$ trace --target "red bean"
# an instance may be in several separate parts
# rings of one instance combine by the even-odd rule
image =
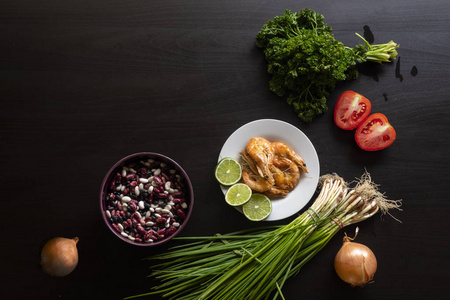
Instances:
[[[186,217],[186,215],[183,210],[179,209],[178,209],[176,213],[177,213],[177,214],[181,219],[185,219]]]
[[[173,227],[171,227],[167,229],[165,234],[168,236],[173,234],[177,229],[178,228],[171,226]]]
[[[167,220],[166,218],[162,217],[156,219],[156,223],[160,224],[164,224]]]
[[[127,174],[125,178],[128,180],[136,179],[137,175],[136,177],[136,174],[132,173],[128,173],[130,174]]]
[[[163,185],[164,182],[163,181],[160,177],[155,175],[154,177],[153,175],[153,179],[156,183],[157,184],[160,186]]]
[[[137,186],[138,182],[136,181],[131,181],[130,183],[130,187],[134,188],[135,187]]]
[[[118,225],[114,223],[111,223],[112,226],[116,231],[120,233],[121,231]]]

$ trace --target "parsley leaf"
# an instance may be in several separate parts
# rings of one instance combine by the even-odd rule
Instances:
[[[387,62],[396,57],[398,45],[392,41],[386,44],[372,46],[359,35],[364,41],[365,45],[358,45],[354,48],[346,47],[342,42],[335,40],[331,27],[324,22],[324,16],[308,9],[304,9],[299,12],[293,12],[286,10],[284,14],[268,21],[261,29],[256,36],[256,45],[263,50],[267,61],[267,72],[272,75],[269,85],[270,90],[281,97],[286,97],[288,104],[292,105],[299,118],[306,122],[311,122],[315,116],[323,114],[328,108],[326,103],[330,93],[339,81],[352,80],[358,78],[357,64],[366,61]]]

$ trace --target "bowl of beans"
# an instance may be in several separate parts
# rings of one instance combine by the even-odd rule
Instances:
[[[178,234],[187,223],[192,211],[194,200],[193,187],[187,174],[180,165],[170,158],[162,154],[150,152],[140,152],[128,156],[115,163],[107,173],[102,183],[100,195],[100,205],[103,218],[110,231],[120,239],[131,244],[141,246],[152,246],[161,244],[166,242]]]

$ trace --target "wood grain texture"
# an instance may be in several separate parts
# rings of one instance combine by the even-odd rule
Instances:
[[[226,204],[212,173],[223,143],[237,128],[255,119],[272,118],[289,122],[304,132],[314,144],[320,160],[321,174],[336,172],[350,181],[363,174],[365,167],[390,199],[403,199],[403,211],[394,213],[402,224],[387,216],[375,217],[360,224],[359,242],[369,245],[377,256],[380,265],[374,283],[362,289],[352,289],[340,281],[334,272],[332,262],[341,244],[340,234],[296,276],[288,281],[283,290],[286,299],[350,299],[446,299],[450,293],[447,282],[449,235],[449,150],[450,4],[447,0],[345,1],[217,1],[171,1],[2,0],[0,5],[0,186],[2,197],[0,229],[3,239],[1,249],[2,265],[2,299],[118,299],[147,291],[155,284],[146,277],[148,264],[142,258],[166,250],[169,245],[150,250],[131,247],[116,240],[103,224],[98,205],[98,195],[103,177],[112,164],[124,156],[139,151],[161,152],[178,161],[188,173],[194,185],[196,202],[193,215],[182,234],[187,236],[223,233],[263,225],[247,221]],[[296,11],[307,7],[324,14],[337,39],[350,46],[361,42],[354,32],[362,34],[368,25],[377,44],[394,40],[400,44],[398,61],[383,66],[361,65],[359,79],[338,85],[328,100],[329,111],[309,125],[301,122],[287,103],[270,92],[264,56],[255,45],[255,35],[266,21],[288,9]],[[390,148],[376,153],[365,152],[358,148],[351,132],[342,131],[334,125],[332,110],[339,93],[351,88],[372,100],[373,111],[385,113],[397,131],[397,140]],[[39,248],[45,240],[55,236],[79,236],[80,263],[74,273],[65,278],[51,278],[38,269]],[[274,223],[286,225],[292,218]],[[345,231],[355,231],[353,225]],[[410,74],[415,66],[417,74]]]

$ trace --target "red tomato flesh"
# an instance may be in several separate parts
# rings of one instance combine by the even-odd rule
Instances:
[[[383,149],[391,145],[394,141],[396,137],[396,132],[392,126],[388,121],[387,117],[383,114],[379,113],[374,113],[367,118],[358,128],[355,133],[355,138],[356,142],[361,149],[368,151],[375,151]]]
[[[334,113],[334,119],[337,126],[343,129],[347,130],[351,130],[355,128],[365,120],[370,113],[371,109],[371,102],[365,97],[353,91],[348,90],[342,93],[339,97],[336,103]]]

